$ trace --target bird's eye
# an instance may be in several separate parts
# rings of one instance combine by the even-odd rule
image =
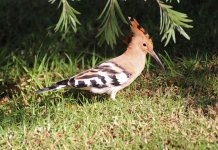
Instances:
[[[145,43],[143,43],[143,46],[147,46],[147,44]]]

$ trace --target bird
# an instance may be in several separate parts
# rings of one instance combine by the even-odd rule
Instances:
[[[128,17],[133,34],[132,39],[128,46],[126,51],[122,54],[103,63],[95,67],[82,72],[67,79],[60,81],[53,85],[36,91],[36,95],[47,91],[51,91],[61,89],[67,87],[72,87],[74,88],[88,91],[94,94],[108,94],[112,100],[115,100],[117,92],[123,89],[128,86],[140,75],[144,68],[146,63],[146,54],[150,54],[165,71],[164,66],[157,55],[153,49],[153,44],[152,40],[147,31],[145,31],[143,27],[140,26],[136,19],[132,17]]]

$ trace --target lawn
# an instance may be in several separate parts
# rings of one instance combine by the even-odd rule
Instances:
[[[87,68],[92,67],[106,59],[94,53],[83,53],[72,55],[32,56],[32,64],[22,57],[11,54],[10,59],[1,69],[0,77],[1,81],[0,118],[1,123],[0,132],[0,141],[1,149],[116,149],[114,148],[123,149],[217,149],[218,135],[218,102],[217,98],[218,92],[218,78],[217,74],[218,68],[218,57],[214,56],[209,59],[208,56],[203,57],[197,56],[194,58],[183,58],[171,60],[167,54],[160,56],[168,70],[164,73],[155,63],[148,63],[145,70],[137,80],[129,87],[118,93],[116,102],[111,100],[105,95],[102,96],[92,95],[72,89],[68,89],[50,92],[39,95],[33,94],[37,89],[50,85],[56,81],[69,77]],[[86,59],[88,57],[92,59]]]

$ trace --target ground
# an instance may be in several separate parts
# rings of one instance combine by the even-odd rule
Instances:
[[[29,67],[28,63],[23,60],[14,56],[11,64],[3,66],[0,75],[2,79],[1,88],[2,89],[0,110],[1,132],[0,139],[1,149],[106,149],[110,148],[131,149],[217,149],[218,135],[218,102],[217,98],[218,92],[218,78],[217,73],[218,57],[209,58],[196,56],[193,60],[187,58],[172,60],[166,56],[161,56],[167,70],[164,73],[155,63],[147,65],[145,70],[139,78],[129,87],[117,94],[117,101],[111,101],[107,95],[100,96],[92,95],[76,90],[68,89],[50,92],[36,96],[34,92],[39,88],[50,85],[56,81],[63,79],[103,61],[104,58],[97,57],[95,53],[91,53],[93,59],[86,61],[86,65],[82,66],[86,54],[79,57],[65,55],[61,60],[46,56],[42,57],[35,57],[33,65]]]

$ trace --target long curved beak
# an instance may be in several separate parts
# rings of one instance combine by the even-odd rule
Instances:
[[[158,62],[158,63],[165,72],[165,67],[164,66],[157,55],[154,51],[148,53]]]

